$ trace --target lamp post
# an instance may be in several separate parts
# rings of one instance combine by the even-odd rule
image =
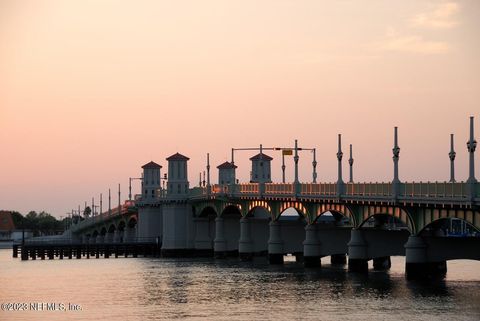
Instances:
[[[132,180],[141,180],[143,184],[143,177],[129,177],[129,201],[133,200],[132,199]]]
[[[455,182],[455,176],[454,163],[456,155],[456,153],[454,150],[454,134],[451,134],[450,139],[451,137],[450,141],[451,149],[448,155],[449,155],[450,163],[450,182],[453,183]]]

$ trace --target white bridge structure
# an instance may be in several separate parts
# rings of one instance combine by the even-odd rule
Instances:
[[[470,136],[466,146],[469,156],[469,177],[464,183],[455,180],[455,154],[452,134],[450,158],[450,182],[402,182],[399,178],[399,161],[400,151],[396,126],[394,133],[393,160],[393,178],[391,182],[379,183],[354,182],[352,149],[350,144],[349,173],[348,183],[343,181],[341,134],[338,138],[338,180],[333,183],[317,182],[315,152],[313,148],[313,166],[312,183],[300,183],[298,176],[299,147],[296,140],[293,148],[247,148],[259,152],[250,158],[252,165],[250,183],[238,183],[233,153],[240,149],[232,149],[232,160],[218,166],[218,183],[211,185],[209,156],[207,156],[206,176],[200,178],[199,186],[191,188],[188,180],[187,157],[178,153],[168,157],[168,172],[162,177],[161,166],[153,162],[144,165],[141,179],[142,193],[114,209],[86,219],[72,226],[70,231],[73,238],[84,243],[117,243],[149,239],[161,244],[162,256],[210,255],[217,257],[238,256],[243,260],[251,260],[254,256],[267,255],[271,264],[282,264],[286,254],[294,255],[307,266],[320,266],[321,258],[330,256],[332,263],[347,263],[350,271],[368,271],[368,260],[373,260],[373,269],[389,269],[390,257],[398,255],[406,256],[406,275],[410,278],[419,278],[446,273],[446,261],[457,259],[480,259],[480,185],[475,178],[474,157],[476,146],[474,135],[473,116],[470,120]],[[283,164],[283,183],[272,183],[271,178],[271,158],[264,151],[282,149],[282,155],[294,155],[294,182],[286,183]]]

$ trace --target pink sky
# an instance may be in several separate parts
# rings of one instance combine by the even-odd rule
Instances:
[[[94,1],[1,0],[0,5],[0,141],[2,148],[2,163],[0,167],[0,208],[24,212],[45,210],[59,216],[122,183],[123,196],[127,198],[128,177],[140,175],[140,166],[152,159],[166,167],[165,158],[178,151],[190,157],[189,172],[191,185],[197,185],[199,172],[203,171],[208,151],[215,166],[229,159],[231,147],[270,146],[291,146],[296,138],[302,147],[317,147],[319,181],[336,181],[336,135],[343,133],[344,171],[347,175],[348,144],[354,144],[354,173],[356,181],[386,181],[392,178],[392,158],[393,126],[399,126],[401,180],[443,181],[449,177],[449,134],[456,133],[457,179],[464,180],[467,175],[468,116],[475,115],[477,130],[480,134],[480,3],[474,0],[453,2],[413,0],[405,1]],[[311,181],[311,154],[303,153],[300,159],[300,181]],[[237,155],[238,177],[245,182],[250,172],[248,159],[253,153]],[[279,154],[270,153],[274,158],[272,176],[279,182],[281,175]],[[293,160],[288,158],[287,179],[292,180]],[[216,168],[211,175],[214,182],[217,178]]]

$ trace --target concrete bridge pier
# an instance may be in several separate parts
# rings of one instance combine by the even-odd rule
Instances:
[[[427,245],[424,241],[422,237],[417,235],[413,235],[409,237],[408,241],[405,245],[406,251],[406,270],[405,274],[407,279],[420,279],[425,278],[429,276],[445,274],[447,269],[446,265],[446,261],[434,262],[429,262],[427,256]]]
[[[319,267],[321,264],[321,244],[317,237],[317,229],[316,225],[312,224],[311,226],[310,224],[305,226],[305,241],[303,242],[304,252],[304,263],[305,267]]]
[[[124,232],[117,229],[115,229],[115,231],[113,233],[113,243],[121,243],[121,238],[123,233]]]
[[[96,244],[100,244],[104,243],[104,235],[103,237],[100,233],[98,236],[97,234],[96,241],[95,240]]]
[[[225,258],[227,253],[227,242],[225,238],[224,229],[224,219],[218,216],[215,220],[215,229],[214,250],[214,254],[215,258]]]
[[[282,239],[281,230],[281,223],[278,221],[271,221],[269,224],[269,232],[268,249],[268,258],[270,264],[284,264],[284,243]]]
[[[367,252],[368,246],[365,240],[361,229],[351,229],[351,238],[348,244],[348,251],[349,255],[348,262],[348,270],[355,272],[368,272],[368,260]]]
[[[480,260],[480,238],[476,237],[449,237],[435,236],[413,235],[408,238],[408,242],[405,244],[406,254],[406,275],[407,279],[422,279],[434,277],[443,277],[447,271],[447,266],[446,262],[449,260],[462,259]]]
[[[107,232],[107,234],[105,236],[105,243],[113,243],[114,232]]]
[[[212,256],[213,252],[212,245],[212,241],[210,237],[209,232],[210,225],[208,217],[201,217],[199,218],[195,218],[194,220],[196,231],[194,243],[195,255],[198,256]]]
[[[136,227],[130,227],[126,226],[124,230],[124,234],[123,239],[125,243],[132,242],[135,240],[136,234]]]
[[[194,225],[192,211],[190,207],[185,202],[180,202],[163,206],[163,226],[161,255],[164,257],[189,257],[193,255],[194,251]]]
[[[248,218],[242,217],[240,220],[240,228],[239,251],[239,256],[242,261],[247,261],[253,259],[253,242],[251,236],[251,230],[250,221]]]
[[[405,246],[411,233],[405,229],[362,228],[351,230],[351,238],[348,244],[349,262],[349,271],[368,271],[368,261],[373,259],[373,266],[375,270],[383,270],[391,268],[390,256],[405,256]]]

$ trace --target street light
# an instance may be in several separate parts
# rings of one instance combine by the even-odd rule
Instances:
[[[132,187],[132,180],[141,180],[143,184],[143,177],[130,177],[129,180],[129,201],[133,200],[132,199],[132,195],[131,191]]]

